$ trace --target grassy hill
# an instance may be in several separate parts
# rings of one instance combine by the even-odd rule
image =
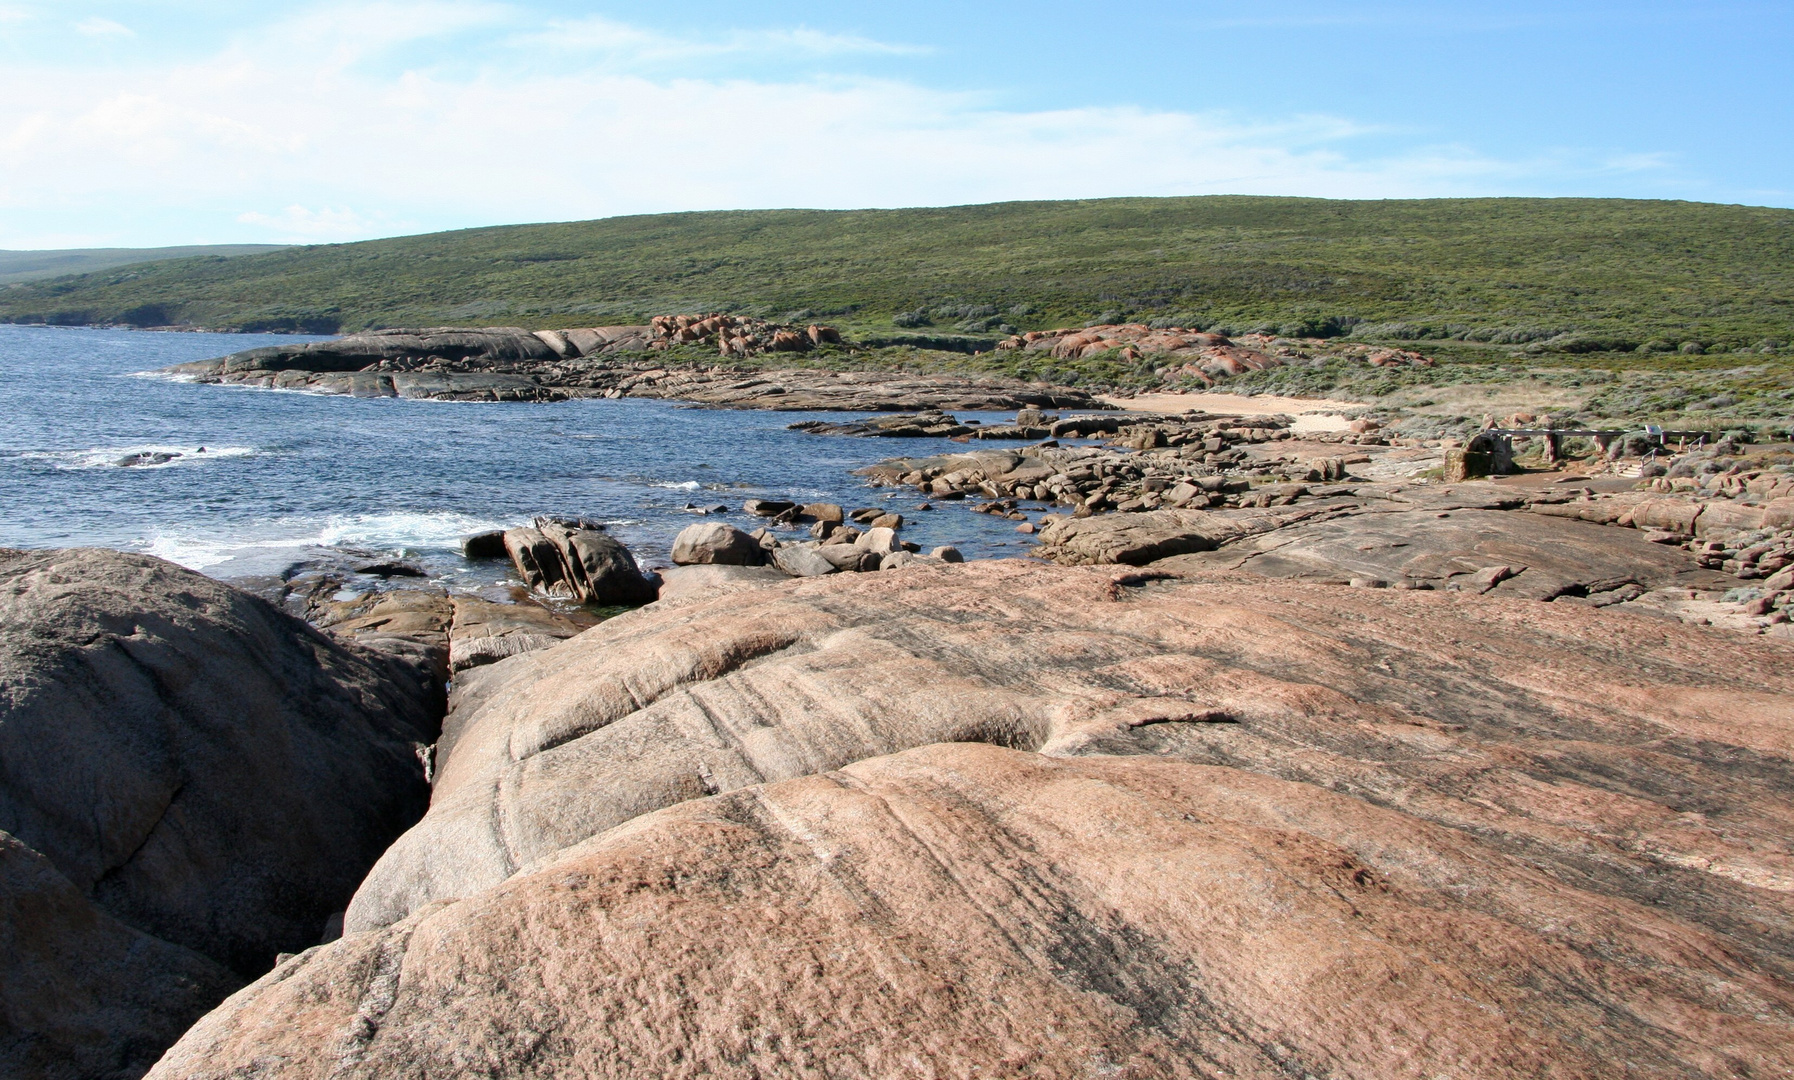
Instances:
[[[233,258],[189,257],[0,287],[0,320],[330,331],[417,324],[564,326],[636,321],[661,312],[723,309],[774,317],[828,320],[863,335],[991,338],[1004,331],[1125,318],[1429,343],[1440,349],[1473,348],[1650,356],[1772,351],[1794,341],[1794,210],[1676,202],[1574,199],[1324,200],[1247,196],[1011,203],[947,208],[836,212],[797,210],[689,213],[487,228],[340,245],[301,247]]]
[[[231,257],[281,250],[286,245],[245,244],[150,248],[109,248],[42,250],[0,250],[0,285],[79,274],[93,273],[129,264],[210,256]]]

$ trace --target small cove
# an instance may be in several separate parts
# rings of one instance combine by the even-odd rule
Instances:
[[[0,325],[0,546],[101,546],[155,554],[225,580],[268,579],[302,566],[340,566],[368,556],[408,556],[450,586],[481,587],[509,579],[509,566],[461,559],[458,540],[471,531],[519,524],[538,514],[578,515],[602,521],[648,565],[664,564],[674,534],[697,519],[686,504],[729,506],[723,520],[751,529],[761,523],[740,512],[745,498],[766,497],[885,506],[906,516],[905,537],[927,547],[952,542],[973,558],[1023,555],[1032,545],[1008,520],[972,512],[965,503],[944,502],[918,512],[919,494],[870,489],[851,470],[884,458],[966,450],[946,440],[823,438],[785,428],[816,413],[692,409],[650,399],[584,400],[550,404],[474,403],[352,398],[189,384],[141,374],[165,366],[296,339],[290,336],[184,333]],[[961,413],[962,419],[1008,420],[1008,414]]]

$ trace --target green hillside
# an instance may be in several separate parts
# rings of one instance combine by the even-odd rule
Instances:
[[[931,209],[832,212],[801,210],[687,213],[480,229],[223,258],[179,259],[0,287],[0,321],[330,330],[421,324],[564,326],[636,321],[663,312],[724,309],[766,316],[829,320],[859,334],[993,337],[1003,331],[1124,318],[1395,340],[1428,340],[1445,349],[1497,346],[1563,353],[1760,353],[1794,342],[1794,210],[1658,201],[1567,199],[1347,201],[1243,196],[1015,203]]]
[[[280,250],[287,245],[245,244],[150,248],[108,248],[40,250],[0,250],[0,285],[78,274],[93,273],[131,264],[210,256],[232,257]]]

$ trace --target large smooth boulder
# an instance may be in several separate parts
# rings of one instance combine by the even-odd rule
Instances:
[[[95,905],[45,858],[9,835],[0,832],[0,988],[0,1076],[42,1080],[130,1079],[141,1075],[192,1023],[242,983],[232,972],[205,956],[132,929]]]
[[[609,621],[564,644],[493,666],[479,698],[450,715],[461,735],[441,766],[430,813],[387,852],[356,896],[347,924],[363,932],[400,922],[435,902],[473,897],[589,838],[655,810],[721,792],[808,775],[934,742],[982,742],[1051,754],[1166,754],[1343,793],[1448,831],[1473,830],[1492,850],[1522,851],[1554,889],[1598,891],[1616,911],[1642,911],[1716,934],[1753,963],[1788,965],[1794,910],[1782,839],[1794,825],[1794,725],[1789,720],[1794,648],[1582,607],[1454,592],[1399,592],[1283,582],[1181,584],[1133,571],[990,562],[790,581],[779,587],[649,607]],[[1091,947],[1124,949],[1125,929]],[[1702,819],[1685,818],[1697,791]]]
[[[542,531],[559,549],[578,598],[583,603],[605,606],[632,606],[651,602],[656,598],[657,584],[642,573],[627,547],[607,533],[589,529],[572,528],[556,523],[546,523]]]
[[[421,688],[248,594],[155,558],[94,549],[0,553],[0,828],[41,854],[85,896],[125,924],[253,977],[280,953],[313,945],[381,851],[422,812],[428,793],[420,755],[438,729]]]
[[[672,562],[680,566],[713,564],[750,566],[764,564],[766,551],[753,536],[734,526],[721,522],[702,522],[686,527],[676,536],[670,553]]]
[[[1329,790],[1323,759],[1289,763],[1303,778],[1141,755],[1066,758],[967,743],[938,745],[672,807],[609,831],[492,890],[295,958],[200,1022],[150,1074],[156,1080],[234,1076],[375,1078],[477,1075],[581,1077],[928,1076],[1333,1077],[1350,1080],[1769,1076],[1794,1070],[1786,917],[1790,907],[1777,877],[1746,883],[1738,861],[1722,872],[1673,860],[1690,844],[1735,852],[1742,839],[1682,836],[1650,799],[1559,780],[1451,769],[1459,798],[1406,799],[1403,789]],[[1402,734],[1398,721],[1378,732],[1401,741],[1351,757],[1361,767],[1401,750],[1445,767],[1433,728]],[[1601,830],[1644,810],[1650,841]],[[1516,844],[1501,819],[1517,819],[1537,844]],[[1778,841],[1752,833],[1760,857]]]

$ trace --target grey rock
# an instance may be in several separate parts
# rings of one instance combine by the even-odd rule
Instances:
[[[580,602],[605,606],[633,606],[652,602],[658,593],[658,583],[643,574],[626,546],[606,533],[549,524],[542,531],[557,548],[576,597]]]
[[[785,545],[777,549],[772,556],[774,565],[793,577],[816,577],[836,572],[838,568],[814,548],[806,545]]]
[[[19,1078],[133,1078],[140,1075],[199,1017],[243,983],[233,972],[201,954],[132,929],[95,905],[44,857],[6,833],[0,832],[0,1075]]]
[[[797,504],[783,500],[749,499],[744,504],[743,509],[748,514],[761,517],[775,517],[797,508]]]
[[[828,544],[817,548],[817,554],[829,562],[839,570],[847,572],[857,572],[863,569],[875,569],[882,557],[881,553],[868,552],[852,544]]]
[[[143,945],[125,967],[170,958],[171,972],[212,970],[178,957],[177,946],[247,979],[265,971],[277,954],[309,948],[384,848],[422,813],[429,797],[421,753],[436,737],[437,719],[422,687],[373,655],[350,649],[255,597],[156,558],[94,549],[0,552],[0,827],[39,854],[88,901],[124,925],[168,945]],[[156,979],[115,999],[117,955],[98,945],[99,955],[59,954],[61,993],[86,984],[96,989],[92,1009],[117,1009],[117,1032],[154,1028],[169,1014],[142,1006]],[[195,996],[215,998],[222,985],[213,972],[184,993],[170,989],[166,1008],[181,1012]],[[87,922],[95,941],[120,937]]]
[[[462,554],[469,559],[495,559],[507,557],[503,529],[469,535],[462,541]]]

